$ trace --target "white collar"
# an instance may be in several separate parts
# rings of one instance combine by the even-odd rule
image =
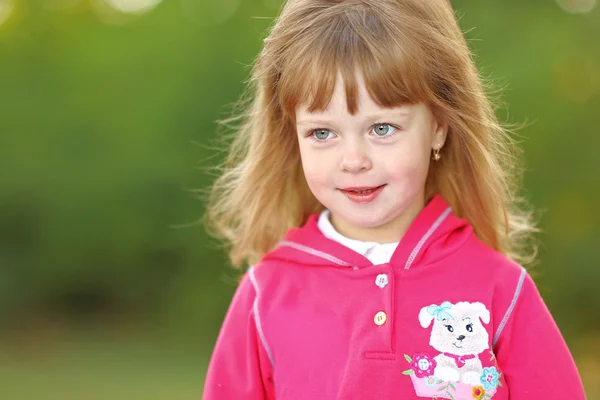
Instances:
[[[330,222],[330,210],[324,210],[320,215],[318,221],[318,227],[324,236],[349,248],[364,256],[371,255],[368,253],[377,252],[379,253],[383,252],[390,257],[393,253],[398,245],[399,242],[382,244],[375,242],[367,242],[351,239],[344,236],[338,232],[336,230]]]

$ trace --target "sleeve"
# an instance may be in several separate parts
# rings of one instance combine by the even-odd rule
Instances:
[[[274,399],[272,380],[272,367],[270,358],[262,343],[260,327],[256,317],[258,294],[253,284],[254,278],[252,269],[242,280],[233,298],[218,337],[209,365],[204,387],[203,400],[234,400],[238,399],[257,400]]]
[[[503,372],[509,391],[511,400],[540,399],[558,399],[581,400],[586,399],[581,379],[574,361],[566,344],[557,326],[530,276],[523,269],[513,300],[505,317],[506,323],[495,346],[498,365]]]

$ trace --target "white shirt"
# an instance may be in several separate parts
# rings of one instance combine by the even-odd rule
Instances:
[[[382,244],[374,242],[365,242],[348,238],[336,231],[330,221],[330,210],[324,210],[320,215],[318,221],[318,227],[324,236],[341,244],[364,256],[376,265],[389,262],[393,253],[398,245],[399,242]]]

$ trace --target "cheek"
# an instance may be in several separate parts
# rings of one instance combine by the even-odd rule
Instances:
[[[325,171],[318,168],[312,167],[307,168],[309,169],[304,168],[304,175],[307,182],[309,186],[313,190],[323,186],[327,185],[329,181],[328,177],[329,175],[323,172]]]
[[[386,174],[391,182],[401,183],[406,189],[413,188],[420,188],[425,183],[428,172],[428,165],[419,160],[410,159],[398,160],[392,160],[394,159],[388,161],[386,167],[385,165]]]
[[[316,186],[322,185],[328,182],[331,175],[331,160],[321,157],[314,152],[303,150],[302,147],[300,152],[301,156],[301,160],[305,178],[311,189]]]
[[[415,146],[410,148],[410,152],[405,150],[395,152],[391,154],[387,154],[380,159],[389,175],[393,178],[419,178],[426,177],[430,163],[429,156],[429,152],[425,151],[421,146]]]

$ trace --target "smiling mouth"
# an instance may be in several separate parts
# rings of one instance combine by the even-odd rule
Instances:
[[[371,187],[352,187],[341,189],[340,190],[344,192],[346,192],[358,194],[368,194],[379,189],[383,187],[385,185],[379,185],[381,186]]]
[[[457,346],[456,343],[453,343],[453,345],[457,348],[461,348],[464,346]]]
[[[376,199],[386,185],[386,184],[375,187],[350,187],[342,189],[339,189],[348,199],[355,203],[360,204],[366,204],[371,202]]]

